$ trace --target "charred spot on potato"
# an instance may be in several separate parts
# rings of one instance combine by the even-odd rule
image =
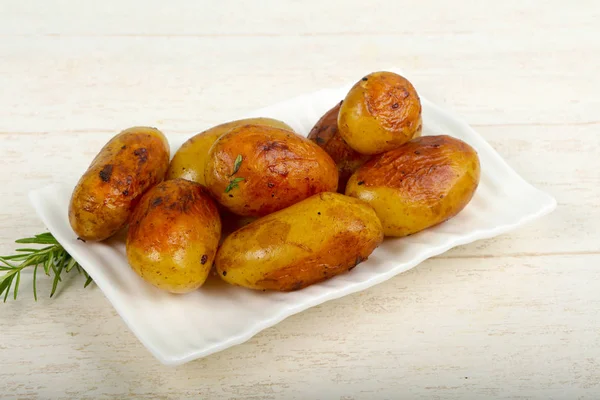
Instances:
[[[151,201],[151,207],[156,207],[162,203],[163,202],[163,198],[161,197],[157,197]]]
[[[99,176],[103,182],[109,182],[112,174],[113,169],[113,165],[112,164],[108,164],[103,167],[103,169],[99,172]]]
[[[86,243],[86,240],[79,237],[77,237],[77,240],[81,241],[85,243]]]
[[[134,155],[138,157],[138,162],[141,163],[145,163],[147,160],[148,156],[148,152],[146,148],[139,148],[134,151]]]
[[[121,148],[121,150],[125,150],[127,146],[125,145],[124,144]]]
[[[291,288],[291,290],[298,290],[302,288],[304,283],[301,279],[300,281],[295,282]]]
[[[125,196],[128,196],[129,195],[129,191],[127,190],[125,190],[121,193]]]
[[[202,254],[201,260],[201,264],[203,265],[207,262],[208,258],[208,257],[205,253],[203,256]]]
[[[364,183],[364,181],[360,181],[356,184],[361,185],[365,184]]]
[[[231,198],[235,197],[231,194],[227,195]]]
[[[392,106],[393,109],[397,109],[399,106],[399,104],[397,103],[393,103]]]
[[[270,182],[266,185],[270,188],[273,188],[274,187],[274,183]]]
[[[363,77],[362,80],[363,81],[368,81],[368,78],[367,77]]]
[[[321,215],[321,212],[320,211],[316,214]]]
[[[226,271],[222,271],[222,275],[225,276],[227,275],[227,272]]]
[[[287,144],[282,142],[276,141],[269,141],[264,144],[263,144],[261,148],[265,151],[278,150],[288,150],[289,148]]]

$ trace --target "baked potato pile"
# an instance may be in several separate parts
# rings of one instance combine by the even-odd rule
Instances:
[[[83,240],[98,241],[106,239],[128,225],[126,251],[130,267],[150,284],[173,293],[185,293],[200,288],[212,270],[227,283],[253,289],[286,291],[297,290],[348,271],[369,257],[386,236],[407,236],[443,222],[459,213],[470,201],[479,183],[480,165],[476,151],[465,142],[449,136],[421,136],[422,123],[420,99],[413,85],[403,77],[390,72],[375,72],[360,79],[342,100],[323,115],[305,139],[284,122],[269,118],[256,118],[228,122],[195,135],[182,145],[169,163],[169,145],[164,135],[155,128],[135,127],[121,132],[103,147],[75,187],[69,209],[69,220],[74,232]]]

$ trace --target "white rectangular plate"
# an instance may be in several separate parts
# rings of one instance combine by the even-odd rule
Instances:
[[[481,182],[472,201],[458,216],[440,225],[410,237],[399,239],[388,239],[363,263],[351,271],[319,284],[292,293],[259,292],[227,285],[212,276],[200,290],[186,295],[174,295],[160,291],[141,280],[127,265],[123,238],[115,238],[103,243],[84,243],[77,240],[68,223],[68,206],[73,184],[55,185],[32,192],[30,198],[36,211],[51,232],[74,258],[87,270],[129,327],[145,346],[165,365],[178,365],[220,351],[247,340],[262,330],[276,324],[289,316],[321,303],[368,288],[416,266],[424,260],[444,252],[453,247],[501,234],[552,211],[557,204],[552,197],[534,188],[513,171],[485,140],[464,122],[422,97],[424,134],[448,134],[466,141],[478,151],[481,162]],[[244,117],[256,116],[277,118],[288,123],[299,133],[306,135],[321,115],[343,98],[349,89],[350,85],[341,88],[323,90],[264,108]],[[171,141],[172,154],[182,143]]]

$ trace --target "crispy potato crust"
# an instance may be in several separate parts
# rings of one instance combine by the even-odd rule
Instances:
[[[383,234],[381,224],[372,208],[363,202],[337,193],[320,193],[289,207],[259,219],[238,230],[226,238],[218,252],[215,263],[219,276],[229,283],[254,289],[263,289],[287,291],[299,289],[347,271],[366,259],[383,240]]]
[[[338,181],[337,167],[329,155],[312,141],[286,130],[271,127],[255,125],[245,125],[234,129],[220,138],[211,148],[205,174],[206,184],[214,198],[233,213],[244,216],[263,216],[294,204],[316,193],[336,190]],[[236,159],[240,161],[236,172]]]
[[[103,240],[113,235],[126,225],[134,207],[145,192],[164,178],[169,162],[169,145],[163,134],[155,128],[135,127],[123,131],[108,142],[101,150],[79,181],[73,192],[69,209],[69,219],[72,229],[82,240]]]
[[[461,140],[447,136],[428,136],[415,139],[394,150],[375,156],[356,171],[349,181],[346,190],[346,194],[366,201],[374,208],[383,225],[386,236],[406,236],[443,222],[459,213],[470,201],[479,183],[480,167],[478,156],[473,148]]]
[[[169,166],[167,173],[166,179],[184,178],[205,185],[204,173],[208,157],[208,153],[210,148],[219,137],[237,127],[248,124],[253,124],[270,126],[291,131],[293,131],[291,127],[283,122],[275,119],[267,118],[251,118],[233,121],[218,125],[192,137],[185,142],[175,154]]]
[[[133,213],[127,237],[126,247],[129,264],[143,279],[157,287],[175,293],[184,293],[199,288],[206,280],[214,260],[221,234],[221,222],[216,205],[202,185],[182,179],[164,181],[146,193],[143,197]]]
[[[422,128],[421,107],[420,99],[414,87],[408,80],[401,76],[390,72],[375,72],[363,78],[352,87],[341,105],[338,118],[338,127],[342,137],[350,147],[362,154],[377,154],[394,149],[414,138],[420,136]]]

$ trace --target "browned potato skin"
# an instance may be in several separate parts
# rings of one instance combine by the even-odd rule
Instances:
[[[385,235],[401,237],[412,234],[445,221],[459,213],[470,201],[478,185],[480,177],[480,164],[476,151],[466,143],[458,139],[443,135],[444,136],[428,136],[417,138],[396,149],[374,157],[355,172],[349,181],[346,190],[347,195],[358,198],[370,204],[375,210],[383,225]]]
[[[133,213],[128,232],[126,246],[128,260],[133,270],[145,280],[158,288],[174,293],[185,293],[196,289],[204,283],[209,273],[218,247],[221,231],[221,223],[216,205],[202,185],[182,179],[174,179],[160,183],[145,194]]]
[[[338,116],[342,101],[322,116],[309,133],[308,138],[316,143],[328,153],[334,161],[338,169],[339,177],[337,192],[344,193],[346,184],[351,175],[363,164],[370,158],[370,156],[361,154],[352,149],[343,139],[340,134],[337,126]]]
[[[375,72],[363,78],[352,87],[341,105],[338,118],[338,127],[342,137],[350,147],[362,154],[377,154],[394,149],[414,138],[420,136],[422,129],[421,106],[420,99],[414,87],[408,80],[401,76],[390,72]]]
[[[169,146],[166,138],[158,129],[146,127],[134,127],[123,131],[114,137],[102,148],[76,186],[72,195],[69,208],[69,219],[72,229],[82,240],[99,241],[110,237],[126,225],[134,207],[144,192],[163,180],[169,164]]]
[[[316,193],[336,190],[338,179],[337,169],[331,157],[315,143],[290,131],[260,125],[246,125],[234,129],[223,136],[211,147],[205,175],[206,184],[214,198],[231,212],[244,216],[263,216],[292,205]],[[235,159],[238,155],[242,155],[242,162],[238,172],[233,175]],[[243,178],[234,189],[225,192],[230,182],[236,178]]]
[[[218,275],[228,283],[254,289],[263,289],[285,291],[297,290],[350,270],[366,259],[383,240],[383,234],[381,224],[372,208],[363,202],[337,193],[320,193],[284,209],[259,219],[238,230],[226,238],[216,255],[215,264]]]
[[[233,121],[218,125],[196,135],[186,141],[175,154],[170,163],[166,178],[164,179],[171,179],[182,178],[196,182],[205,185],[204,173],[208,157],[208,153],[210,148],[219,137],[236,127],[248,124],[253,124],[271,126],[292,131],[291,127],[283,122],[272,118],[251,118]]]

